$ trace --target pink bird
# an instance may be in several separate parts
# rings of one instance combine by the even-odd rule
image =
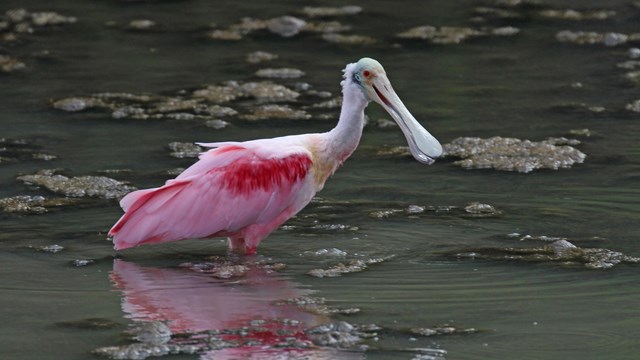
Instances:
[[[254,255],[260,242],[273,231],[305,207],[333,173],[355,150],[360,140],[364,124],[364,110],[370,101],[375,101],[383,107],[399,125],[408,142],[410,150],[415,159],[424,164],[431,164],[443,152],[440,143],[418,123],[395,93],[380,62],[364,57],[356,63],[348,64],[344,70],[342,85],[343,102],[337,126],[329,132],[288,136],[239,142],[198,143],[202,146],[214,148],[201,154],[198,161],[178,176],[161,187],[136,191],[125,196],[120,203],[125,213],[110,230],[116,251],[145,244],[160,243],[193,238],[228,237],[229,250]]]

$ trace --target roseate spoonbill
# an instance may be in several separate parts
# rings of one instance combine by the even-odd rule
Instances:
[[[125,213],[110,230],[116,251],[144,244],[159,243],[191,238],[228,237],[229,250],[254,254],[261,240],[306,206],[317,192],[323,188],[325,182],[354,151],[360,140],[364,123],[364,110],[371,100],[381,105],[399,125],[408,142],[410,150],[415,159],[424,164],[431,164],[443,152],[440,143],[418,123],[395,93],[380,62],[364,57],[356,63],[348,64],[344,70],[342,85],[343,102],[338,123],[330,132],[288,136],[239,142],[198,143],[202,146],[214,148],[201,154],[198,161],[174,179],[166,182],[164,186],[132,192],[119,201]]]

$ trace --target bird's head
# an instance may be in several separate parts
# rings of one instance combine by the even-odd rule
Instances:
[[[374,101],[382,106],[398,124],[406,138],[411,152],[414,158],[422,163],[431,164],[442,154],[442,147],[438,140],[429,133],[412,115],[402,102],[393,89],[384,69],[378,61],[370,58],[362,58],[357,63],[348,65],[344,75],[351,79],[345,79],[359,86],[369,100]]]

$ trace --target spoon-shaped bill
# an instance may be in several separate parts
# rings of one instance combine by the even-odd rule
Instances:
[[[418,161],[425,164],[432,164],[442,153],[442,147],[438,140],[427,131],[413,116],[402,102],[393,89],[389,81],[384,76],[380,76],[371,84],[374,94],[373,99],[385,108],[385,109],[399,125],[407,140],[411,154]]]

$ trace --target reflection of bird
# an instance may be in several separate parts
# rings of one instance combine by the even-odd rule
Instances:
[[[159,243],[191,238],[227,236],[230,250],[253,254],[261,240],[308,204],[316,193],[322,189],[326,180],[356,148],[361,137],[364,121],[364,109],[371,100],[383,106],[399,125],[407,139],[411,153],[420,162],[430,164],[443,152],[440,143],[417,122],[395,93],[382,66],[374,59],[364,58],[346,66],[342,83],[343,103],[338,125],[327,133],[306,134],[241,142],[227,142],[200,144],[204,146],[215,148],[202,154],[199,161],[187,169],[175,179],[167,181],[162,187],[133,192],[124,197],[120,203],[125,213],[109,232],[117,250],[150,243]]]
[[[115,259],[111,278],[116,288],[122,291],[122,308],[127,317],[140,324],[158,321],[166,325],[172,334],[182,334],[177,337],[178,341],[190,335],[197,339],[200,334],[220,332],[219,338],[237,345],[229,348],[208,351],[201,354],[199,359],[235,359],[318,358],[325,359],[338,358],[332,349],[318,349],[314,348],[300,349],[282,345],[292,337],[303,342],[311,341],[304,330],[328,321],[326,317],[306,312],[294,304],[287,303],[288,299],[311,295],[313,290],[301,289],[299,285],[254,265],[245,265],[250,268],[241,279],[218,280],[205,273],[194,273],[183,269],[143,267],[137,264]],[[358,359],[363,357],[355,352],[348,359]]]
[[[241,279],[221,280],[212,277],[205,273],[196,273],[181,269],[146,267],[130,262],[116,259],[113,264],[112,280],[116,288],[123,291],[122,307],[129,317],[136,321],[164,321],[174,333],[202,332],[209,330],[219,330],[240,328],[255,319],[289,318],[299,321],[301,328],[313,327],[327,320],[323,317],[303,311],[295,305],[285,303],[289,299],[309,295],[314,291],[300,288],[300,285],[254,265],[246,265],[249,269]],[[274,304],[284,301],[283,306]]]

